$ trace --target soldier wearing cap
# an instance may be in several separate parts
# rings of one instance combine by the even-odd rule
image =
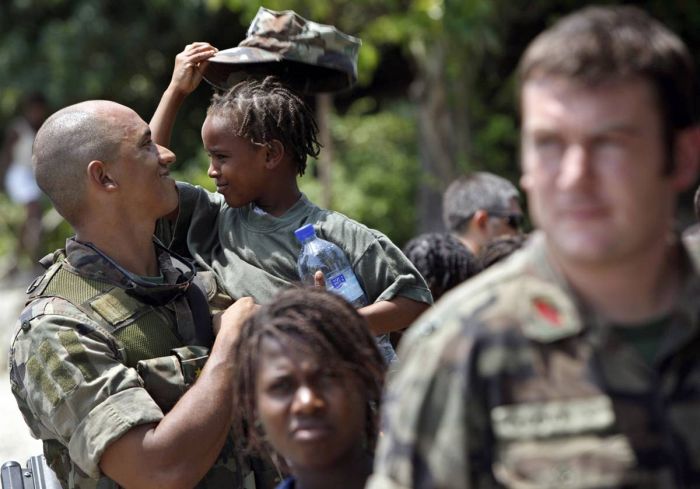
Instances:
[[[34,170],[38,184],[77,233],[65,246],[42,261],[49,269],[29,287],[30,296],[10,351],[10,386],[32,434],[43,441],[45,459],[66,488],[167,487],[193,488],[254,487],[253,473],[237,455],[229,433],[234,399],[232,382],[233,347],[240,325],[253,307],[251,299],[241,300],[225,312],[215,341],[204,287],[195,281],[193,266],[152,239],[156,220],[176,208],[178,199],[175,183],[167,174],[175,154],[152,141],[149,126],[130,108],[108,101],[89,101],[62,109],[50,117],[38,131],[34,145]]]
[[[623,487],[700,487],[700,301],[700,267],[691,260],[693,250],[684,248],[672,231],[677,194],[696,183],[700,150],[694,108],[696,95],[690,55],[679,38],[647,14],[633,7],[589,7],[565,17],[530,43],[519,66],[522,119],[522,186],[528,194],[531,217],[540,230],[519,254],[450,293],[410,329],[403,341],[403,367],[389,384],[384,407],[384,435],[380,440],[370,489],[400,488],[539,487],[566,488]]]

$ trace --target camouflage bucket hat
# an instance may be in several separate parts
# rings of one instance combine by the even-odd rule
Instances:
[[[220,51],[210,59],[203,78],[216,88],[224,90],[249,77],[278,76],[283,82],[304,93],[333,92],[350,88],[357,80],[357,60],[361,39],[342,33],[332,26],[309,21],[292,11],[274,11],[261,7],[249,27],[246,38],[236,47]]]

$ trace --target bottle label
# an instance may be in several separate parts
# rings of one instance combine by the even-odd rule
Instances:
[[[329,274],[327,278],[326,286],[329,291],[336,293],[342,296],[351,303],[359,299],[364,297],[364,292],[361,287],[351,268],[349,267],[335,274]]]
[[[330,279],[330,284],[334,289],[338,289],[341,288],[346,281],[345,276],[342,274],[338,274]]]

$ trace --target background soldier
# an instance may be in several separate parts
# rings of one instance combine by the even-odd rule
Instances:
[[[700,276],[672,231],[677,195],[694,184],[698,169],[698,134],[692,109],[696,95],[690,55],[678,37],[644,13],[632,7],[591,7],[570,15],[536,38],[527,50],[519,66],[522,113],[522,186],[528,192],[531,218],[541,230],[511,261],[485,272],[447,296],[408,331],[403,349],[404,367],[390,385],[386,398],[384,436],[380,442],[370,489],[420,487],[700,487],[700,359],[697,350],[700,339]]]
[[[176,161],[173,153],[152,141],[149,127],[133,110],[109,101],[91,101],[64,108],[50,117],[37,133],[34,149],[35,176],[39,185],[77,234],[45,261],[49,270],[29,287],[31,302],[21,314],[20,326],[12,345],[10,374],[13,393],[34,436],[43,440],[45,457],[65,487],[194,487],[201,479],[200,487],[250,487],[252,473],[237,462],[228,434],[232,419],[233,397],[232,381],[233,345],[241,322],[252,307],[250,300],[239,301],[224,313],[220,331],[204,366],[212,335],[206,296],[193,282],[194,272],[190,265],[152,240],[156,219],[176,209],[178,198],[175,183],[168,175],[169,165]]]
[[[511,182],[499,176],[485,172],[478,172],[458,178],[449,185],[443,197],[443,220],[447,230],[456,236],[474,255],[478,256],[483,246],[490,240],[498,236],[519,234],[523,223],[523,215],[519,202],[519,192]]]

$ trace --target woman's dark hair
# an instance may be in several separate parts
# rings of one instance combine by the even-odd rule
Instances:
[[[208,115],[218,115],[227,118],[235,128],[234,135],[248,139],[258,144],[267,145],[274,140],[280,141],[297,166],[297,171],[300,176],[305,172],[307,156],[317,157],[320,150],[318,139],[318,127],[313,113],[300,97],[273,76],[267,76],[263,80],[251,79],[240,82],[225,92],[214,94],[207,112]]]
[[[340,297],[318,288],[294,288],[282,292],[245,322],[235,346],[235,375],[234,380],[235,400],[234,430],[250,452],[262,453],[269,449],[255,425],[256,413],[256,382],[262,342],[266,338],[274,339],[286,346],[322,360],[322,364],[332,368],[344,369],[357,377],[362,388],[361,396],[366,400],[366,433],[369,450],[373,450],[378,432],[378,409],[381,397],[385,368],[385,364],[366,322],[349,303]]]
[[[500,236],[489,240],[483,247],[479,255],[482,269],[486,269],[494,264],[503,260],[522,247],[525,243],[527,239],[527,235],[521,234],[514,234],[516,235]]]
[[[434,300],[438,300],[446,292],[480,272],[481,268],[478,259],[457,238],[448,233],[425,233],[412,238],[404,247],[403,252],[425,279],[431,291]]]

